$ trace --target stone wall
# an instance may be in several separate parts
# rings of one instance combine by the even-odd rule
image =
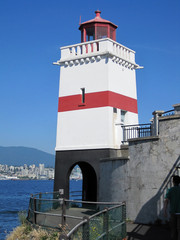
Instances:
[[[171,186],[171,176],[178,171],[177,166],[180,165],[180,117],[179,113],[175,115],[163,117],[159,117],[159,135],[154,137],[141,138],[129,140],[129,158],[103,159],[100,164],[100,192],[99,199],[102,201],[126,201],[127,205],[127,218],[134,220],[139,223],[153,223],[160,219],[164,222],[164,218],[162,212],[164,198],[167,188]]]

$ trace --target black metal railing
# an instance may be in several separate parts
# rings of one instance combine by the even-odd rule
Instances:
[[[64,233],[64,229],[68,226],[64,239],[92,240],[99,239],[116,239],[121,240],[126,237],[126,206],[125,202],[97,202],[77,201],[65,199],[60,196],[59,192],[55,192],[51,193],[42,193],[33,195],[30,197],[30,201],[27,220],[33,224],[39,225],[45,227],[55,228]],[[109,238],[108,236],[113,236],[113,238]]]
[[[170,116],[175,114],[174,109],[171,110],[167,111],[166,111],[161,115],[163,116]]]
[[[123,134],[123,142],[127,142],[129,140],[127,139],[139,138],[152,136],[152,127],[150,123],[148,124],[144,124],[130,125],[126,125],[122,126]]]

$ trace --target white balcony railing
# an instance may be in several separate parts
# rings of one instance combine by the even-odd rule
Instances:
[[[93,41],[86,42],[68,46],[64,47],[61,48],[61,58],[59,62],[61,62],[71,60],[88,57],[91,56],[101,55],[107,53],[109,53],[119,58],[135,64],[135,52],[132,50],[108,38],[104,38],[106,39],[101,39]]]

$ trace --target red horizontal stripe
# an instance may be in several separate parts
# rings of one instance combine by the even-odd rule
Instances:
[[[104,107],[108,106],[117,108],[135,113],[137,113],[137,100],[126,96],[109,91],[102,91],[104,92],[86,93],[85,96],[85,103],[82,103],[82,97],[79,93],[79,95],[75,95],[60,97],[59,98],[58,112],[70,111],[75,110]]]

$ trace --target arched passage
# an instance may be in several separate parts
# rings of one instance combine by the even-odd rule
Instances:
[[[69,175],[70,176],[72,170],[77,164],[80,168],[82,173],[82,200],[85,201],[97,201],[97,178],[96,173],[94,169],[89,163],[85,162],[78,162],[75,164],[70,168]]]

